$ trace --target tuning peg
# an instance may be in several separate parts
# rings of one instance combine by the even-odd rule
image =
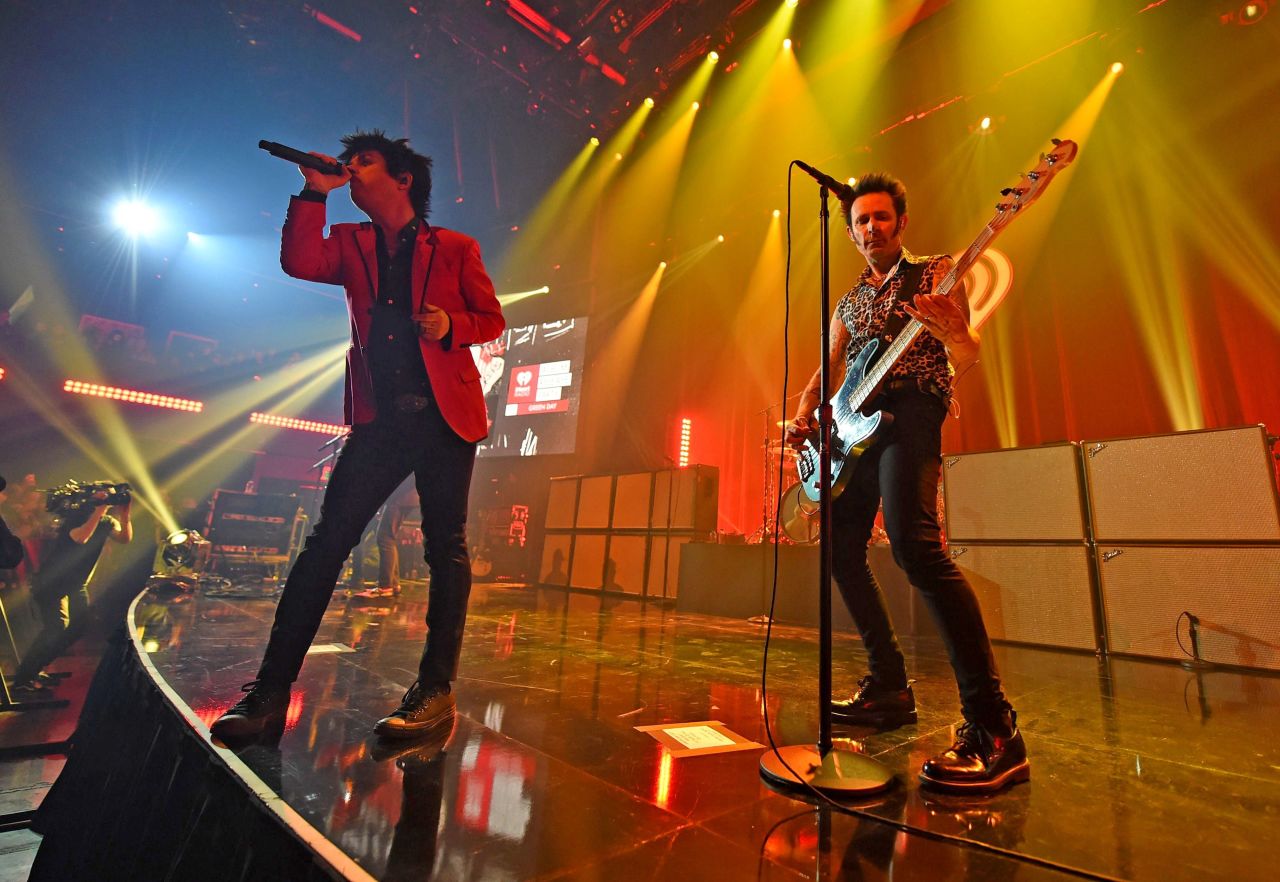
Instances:
[[[1006,187],[1000,191],[1001,195],[1008,196],[1014,193],[1014,189],[1010,187]]]
[[[1056,138],[1052,138],[1051,141],[1055,147],[1060,146],[1063,140]]]
[[[1041,176],[1039,172],[1032,171],[1032,172],[1027,173],[1026,177],[1033,182],[1038,181]],[[1044,158],[1042,155],[1042,159]]]

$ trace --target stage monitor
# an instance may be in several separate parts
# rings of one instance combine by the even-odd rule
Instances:
[[[575,450],[577,421],[586,344],[587,318],[577,317],[507,329],[499,339],[470,349],[480,372],[490,424],[490,436],[479,445],[478,456],[524,456],[571,453]]]

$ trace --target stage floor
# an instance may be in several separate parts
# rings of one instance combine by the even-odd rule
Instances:
[[[1232,880],[1274,878],[1273,844],[1280,825],[1280,765],[1274,734],[1280,715],[1280,678],[1232,673],[1193,674],[1174,666],[1004,646],[995,650],[1032,756],[1033,780],[990,798],[934,795],[920,789],[915,775],[924,759],[947,746],[959,714],[954,682],[939,644],[905,641],[920,708],[919,724],[888,733],[842,729],[898,774],[899,787],[859,807],[864,817],[822,811],[767,789],[757,772],[761,749],[674,759],[638,725],[716,720],[744,737],[767,744],[761,716],[760,673],[764,628],[749,623],[557,590],[477,585],[473,594],[457,695],[459,722],[444,752],[380,744],[371,734],[372,723],[395,707],[413,678],[425,631],[421,588],[385,605],[358,604],[337,593],[293,695],[287,728],[279,744],[244,747],[239,756],[302,817],[377,879],[575,880],[672,879],[1044,880],[1077,878]],[[145,596],[135,610],[144,645],[163,677],[207,725],[225,709],[255,672],[274,609],[270,599]],[[774,628],[767,704],[778,744],[812,743],[816,736],[816,633],[809,628]],[[848,689],[863,670],[860,643],[840,634],[835,645],[837,689]]]

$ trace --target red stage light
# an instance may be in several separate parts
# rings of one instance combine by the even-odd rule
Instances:
[[[324,13],[311,7],[304,5],[304,10],[320,23],[330,28],[336,32],[356,42],[361,42],[362,38],[361,34]]]
[[[3,380],[5,376],[5,369],[1,367],[0,368],[0,380]]]
[[[155,393],[109,386],[69,379],[64,382],[63,391],[90,397],[96,397],[162,408],[193,412],[201,412],[204,406],[203,402]]]
[[[692,421],[688,418],[681,418],[680,442],[678,461],[679,468],[684,468],[689,465],[692,430]]]
[[[333,424],[257,412],[253,412],[250,417],[250,422],[287,429],[332,435],[342,434],[348,431],[348,427],[342,424]]]

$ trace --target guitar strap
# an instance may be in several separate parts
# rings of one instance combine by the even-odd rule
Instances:
[[[926,258],[918,261],[905,260],[905,265],[901,271],[902,281],[897,300],[900,303],[910,303],[917,294],[928,262]],[[891,311],[889,318],[881,332],[880,337],[886,348],[902,331],[911,317],[902,311]]]

